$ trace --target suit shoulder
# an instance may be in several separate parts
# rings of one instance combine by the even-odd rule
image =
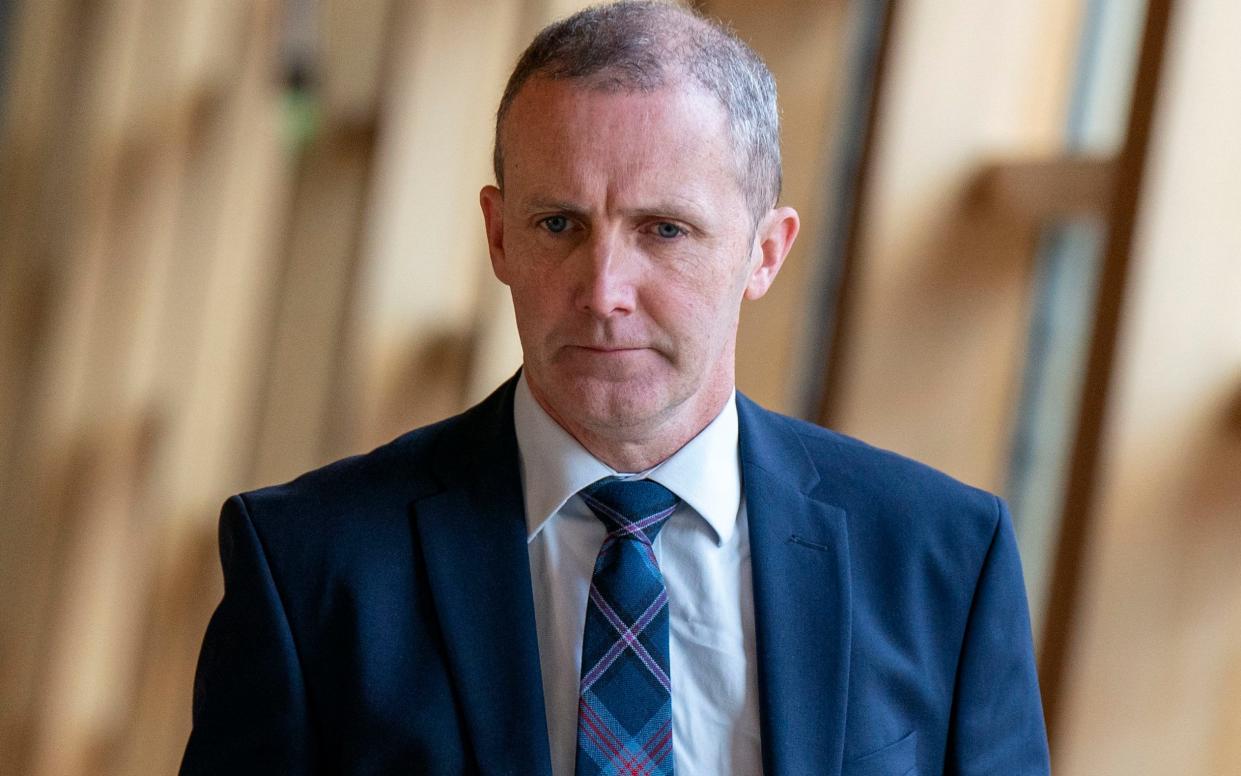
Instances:
[[[936,590],[933,603],[921,599],[917,605],[958,613],[966,611],[978,579],[998,537],[1013,531],[1005,507],[997,496],[964,483],[932,467],[905,456],[805,422],[780,416],[780,421],[795,433],[821,478],[811,495],[844,511],[847,520],[851,562],[855,583],[868,590]]]
[[[302,544],[320,539],[341,539],[350,533],[373,531],[406,516],[411,501],[437,488],[431,469],[438,440],[457,418],[451,418],[406,433],[366,453],[346,457],[302,474],[287,482],[243,492],[237,496],[263,541],[279,543],[284,537]]]
[[[347,457],[306,473],[286,483],[245,492],[236,497],[245,510],[261,540],[274,551],[289,550],[296,555],[314,555],[317,547],[323,555],[338,555],[347,551],[366,552],[382,545],[408,543],[413,503],[444,489],[449,479],[473,464],[481,440],[488,450],[507,450],[503,442],[511,433],[511,398],[515,377],[496,389],[489,397],[459,414],[406,433],[368,453]]]
[[[289,500],[308,500],[321,501],[344,489],[353,490],[358,486],[417,479],[428,470],[436,441],[442,432],[455,419],[447,419],[431,425],[412,430],[368,452],[349,456],[308,471],[285,483],[263,487],[240,494],[247,503],[268,503]]]
[[[787,416],[770,413],[797,435],[821,477],[819,489],[825,500],[837,502],[854,515],[869,515],[902,532],[925,533],[989,543],[1004,510],[1002,503],[994,494],[962,482],[939,470],[901,454],[874,446],[856,438]]]
[[[399,568],[409,559],[411,550],[411,506],[418,497],[438,489],[430,468],[439,440],[453,419],[413,430],[367,453],[347,457],[305,473],[288,482],[241,493],[232,500],[242,508],[279,587],[288,598],[285,604],[296,609],[303,593],[320,589],[330,579],[368,579],[376,568]]]

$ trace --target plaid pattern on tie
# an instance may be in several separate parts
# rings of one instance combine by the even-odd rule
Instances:
[[[609,531],[598,554],[590,588],[583,638],[576,764],[576,776],[670,776],[673,772],[671,703],[669,672],[669,620],[666,588],[651,544],[680,501],[671,491],[650,480],[624,480],[612,477],[597,481],[579,494]]]

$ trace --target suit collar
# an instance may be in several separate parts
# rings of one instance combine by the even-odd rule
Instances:
[[[766,411],[739,394],[740,448],[750,534],[758,665],[760,716],[764,769],[767,774],[838,773],[842,763],[851,638],[851,600],[847,525],[844,510],[812,496],[821,478],[792,421]]]
[[[444,640],[444,648],[476,760],[486,773],[491,765],[516,773],[550,773],[550,759],[525,532],[524,513],[512,414],[514,380],[509,381],[484,401],[443,430],[435,453],[436,469],[443,490],[415,501],[413,512],[422,557],[416,559],[425,569]]]

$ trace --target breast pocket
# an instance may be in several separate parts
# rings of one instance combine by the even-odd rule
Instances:
[[[842,772],[842,776],[917,776],[916,758],[917,750],[917,736],[915,730],[902,738],[877,750],[845,763]]]

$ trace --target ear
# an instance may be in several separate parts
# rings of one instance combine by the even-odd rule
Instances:
[[[771,286],[796,238],[800,227],[799,216],[795,209],[788,207],[773,208],[762,220],[756,231],[756,244],[754,248],[758,260],[747,281],[744,295],[746,299],[755,300],[761,298]]]
[[[504,229],[503,222],[503,192],[495,186],[487,185],[480,190],[480,204],[483,215],[489,254],[494,274],[502,283],[509,284],[503,240]]]

